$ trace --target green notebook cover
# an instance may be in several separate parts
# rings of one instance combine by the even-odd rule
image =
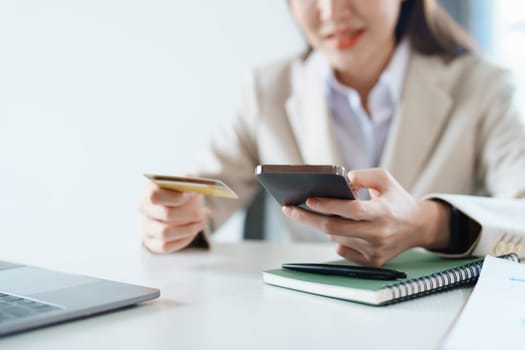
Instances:
[[[283,287],[320,295],[374,305],[383,305],[432,293],[468,283],[476,280],[480,270],[483,258],[446,259],[435,255],[414,250],[410,250],[403,253],[383,266],[407,273],[407,278],[395,280],[375,280],[315,274],[284,269],[276,269],[263,272],[263,278],[266,283]],[[352,265],[348,260],[337,260],[329,263],[345,264]]]

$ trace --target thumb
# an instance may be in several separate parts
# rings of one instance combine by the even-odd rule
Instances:
[[[350,181],[354,187],[356,191],[364,188],[372,190],[379,194],[386,192],[390,185],[392,177],[390,173],[386,169],[378,168],[372,168],[370,169],[365,169],[355,170],[348,172],[347,176]]]

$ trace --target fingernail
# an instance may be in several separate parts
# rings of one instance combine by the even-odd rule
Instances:
[[[287,206],[283,206],[282,208],[282,212],[286,215],[290,215],[292,211],[292,209],[291,208]]]
[[[306,202],[307,206],[313,208],[317,206],[318,202],[318,200],[313,198],[308,198]]]

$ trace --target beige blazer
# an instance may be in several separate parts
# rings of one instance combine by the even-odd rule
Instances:
[[[412,52],[410,59],[399,109],[394,117],[381,162],[409,192],[418,197],[440,198],[452,204],[478,222],[482,229],[478,239],[466,254],[499,254],[515,251],[523,255],[522,240],[525,236],[525,199],[518,199],[525,197],[525,129],[513,104],[514,89],[509,74],[473,56],[460,57],[448,63],[439,57],[427,56]],[[234,121],[215,135],[205,156],[196,171],[200,175],[223,179],[241,196],[237,201],[211,199],[209,203],[214,212],[212,227],[217,228],[237,210],[245,207],[259,188],[253,173],[256,165],[267,163],[298,164],[342,164],[341,150],[337,149],[332,130],[322,74],[316,54],[312,54],[307,60],[293,59],[254,71],[243,88],[241,102]],[[292,239],[323,240],[325,235],[318,233],[304,233],[309,229],[285,219],[287,228]]]

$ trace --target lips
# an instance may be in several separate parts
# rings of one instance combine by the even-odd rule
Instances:
[[[355,45],[359,40],[364,32],[364,29],[351,29],[348,28],[344,29],[339,29],[332,32],[326,35],[325,36],[325,40],[326,39],[333,43],[336,48],[342,50],[347,49]]]

